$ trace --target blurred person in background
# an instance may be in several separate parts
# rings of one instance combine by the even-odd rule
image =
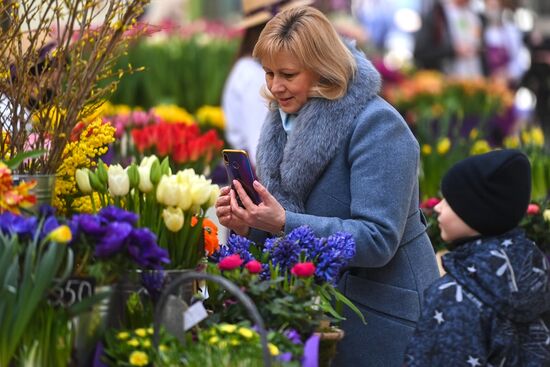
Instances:
[[[525,47],[523,43],[521,32],[516,25],[505,17],[503,0],[485,0],[485,10],[483,14],[483,52],[487,76],[504,83],[512,87],[516,87],[520,81],[527,68],[527,65],[523,58]]]
[[[545,136],[550,136],[550,37],[545,37],[538,27],[535,27],[527,39],[527,44],[531,54],[531,65],[522,80],[521,85],[533,92],[536,98],[535,111],[537,122],[542,126]],[[545,144],[550,148],[550,139],[546,139]]]
[[[420,30],[416,33],[414,55],[416,65],[422,69],[432,69],[441,71],[451,76],[466,78],[471,77],[477,77],[483,75],[482,53],[482,23],[480,17],[470,6],[470,0],[440,0],[434,3],[432,10],[427,12],[423,18]]]
[[[222,106],[226,121],[225,135],[228,142],[233,148],[246,150],[253,165],[256,166],[256,151],[261,128],[268,112],[268,107],[264,98],[260,95],[260,91],[265,84],[265,73],[260,63],[252,57],[252,52],[261,32],[267,23],[277,12],[298,6],[311,4],[314,0],[298,0],[294,1],[272,0],[242,0],[242,9],[244,17],[239,26],[244,28],[244,34],[236,57],[236,61],[228,77],[224,87],[222,98]]]

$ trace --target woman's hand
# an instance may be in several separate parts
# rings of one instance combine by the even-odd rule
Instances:
[[[268,192],[266,188],[257,181],[254,181],[254,188],[261,198],[262,202],[257,205],[252,201],[238,181],[234,179],[233,184],[236,190],[230,190],[230,204],[232,217],[237,218],[248,226],[272,233],[277,233],[281,231],[285,225],[286,215],[285,210],[277,200]],[[244,207],[239,207],[236,194],[238,195]]]
[[[233,215],[231,208],[231,198],[230,194],[231,188],[228,186],[220,189],[220,195],[215,204],[216,214],[221,225],[222,225],[232,230],[236,233],[242,236],[246,236],[250,230],[249,226],[240,219]]]

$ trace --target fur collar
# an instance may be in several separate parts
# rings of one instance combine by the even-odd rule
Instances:
[[[311,98],[302,108],[296,118],[292,130],[287,139],[278,110],[270,112],[262,128],[258,148],[257,158],[258,176],[260,181],[280,202],[283,207],[292,212],[303,213],[305,209],[305,202],[311,191],[327,166],[342,146],[354,127],[356,118],[365,107],[368,101],[378,94],[381,83],[380,76],[371,63],[364,55],[354,47],[350,47],[357,63],[357,74],[349,86],[347,94],[337,100],[329,100],[321,98]]]

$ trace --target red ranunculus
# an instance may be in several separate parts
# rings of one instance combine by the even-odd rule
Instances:
[[[262,264],[259,262],[255,260],[251,260],[253,261],[249,261],[245,266],[245,267],[250,273],[255,274],[261,272],[262,268]]]
[[[308,277],[312,276],[315,272],[316,268],[314,264],[311,262],[306,262],[302,263],[298,263],[291,269],[291,273],[296,276],[299,277]]]
[[[240,267],[243,262],[243,261],[238,254],[234,254],[223,258],[218,264],[218,268],[221,270],[232,270],[236,268]]]
[[[529,204],[527,210],[527,214],[530,215],[535,215],[539,213],[540,211],[540,207],[536,204]]]

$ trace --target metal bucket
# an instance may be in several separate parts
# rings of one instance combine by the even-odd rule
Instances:
[[[35,206],[31,210],[35,211],[43,204],[52,205],[52,201],[54,193],[55,185],[55,178],[56,178],[54,174],[42,174],[28,175],[23,174],[19,175],[13,175],[13,181],[16,186],[20,182],[26,182],[34,180],[38,183],[30,192],[36,196],[37,202]]]

